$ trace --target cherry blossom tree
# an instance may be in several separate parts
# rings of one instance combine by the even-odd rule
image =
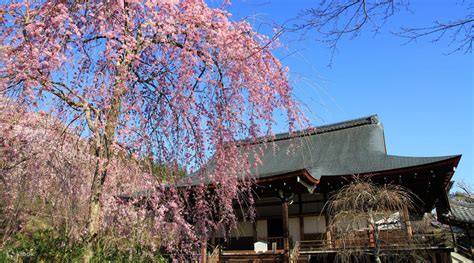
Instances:
[[[79,153],[88,151],[84,149],[87,145],[77,143],[77,138],[72,137],[70,133],[60,135],[64,127],[57,121],[43,113],[36,113],[28,112],[0,97],[0,179],[2,183],[0,187],[0,198],[2,219],[0,223],[0,231],[2,235],[2,243],[6,242],[18,229],[23,229],[28,221],[32,220],[32,213],[37,218],[49,217],[47,206],[51,206],[55,212],[48,221],[55,227],[62,225],[64,217],[71,222],[68,231],[78,233],[77,226],[81,225],[84,220],[84,210],[75,208],[85,201],[84,196],[88,193],[87,184],[81,184],[82,180],[89,181],[91,176],[74,176],[85,174],[90,167],[92,156]],[[56,140],[61,135],[62,141]],[[39,209],[33,209],[34,205]]]
[[[51,231],[57,236],[67,237],[71,242],[63,247],[80,244],[81,235],[87,223],[88,200],[94,168],[94,156],[90,154],[91,143],[77,135],[78,129],[71,129],[45,112],[31,112],[10,100],[0,97],[0,181],[0,212],[2,216],[0,220],[0,233],[2,237],[2,245],[11,244],[16,234],[31,235],[38,231]],[[128,204],[118,206],[107,206],[102,212],[102,228],[107,234],[101,241],[113,239],[107,245],[118,245],[118,240],[125,251],[137,243],[156,245],[160,243],[144,235],[158,232],[147,225],[148,218],[144,217],[144,209],[137,209]],[[123,148],[121,152],[114,160],[105,183],[102,199],[114,204],[113,200],[127,189],[127,191],[138,192],[152,180],[150,173],[144,173],[138,162],[129,158]],[[33,255],[35,260],[42,260],[42,255]],[[59,257],[68,255],[60,255],[50,254]],[[128,241],[133,241],[129,244],[123,245]]]
[[[119,164],[125,151],[132,160],[150,160],[154,163],[175,164],[188,175],[179,180],[172,171],[154,178],[139,165],[129,168],[145,177],[139,182],[144,190],[152,190],[148,198],[158,230],[164,233],[164,245],[169,249],[193,250],[215,227],[232,225],[235,221],[232,203],[247,192],[251,184],[250,169],[258,163],[258,152],[253,164],[246,162],[248,153],[236,140],[242,138],[256,139],[259,135],[270,135],[276,109],[286,115],[290,131],[298,120],[299,111],[293,100],[287,78],[287,71],[270,52],[278,43],[255,32],[247,22],[231,22],[230,14],[221,8],[210,8],[202,0],[162,1],[151,0],[105,1],[12,1],[2,5],[0,16],[1,29],[0,34],[0,88],[3,95],[27,108],[23,113],[45,111],[68,127],[78,131],[79,137],[90,145],[92,156],[87,206],[87,247],[84,254],[85,261],[90,261],[103,221],[108,220],[107,211],[119,209],[113,194],[103,194],[109,189],[126,192],[133,189],[108,187],[122,180],[127,181],[128,170]],[[62,135],[56,134],[54,143],[60,143]],[[213,186],[211,194],[208,185],[211,181]],[[39,125],[32,120],[30,126]]]

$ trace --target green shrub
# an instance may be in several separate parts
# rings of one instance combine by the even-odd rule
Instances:
[[[123,242],[124,243],[128,242],[122,239],[122,244],[116,242],[112,243],[101,240],[96,248],[94,257],[92,261],[95,262],[141,262],[145,263],[150,262],[169,262],[166,258],[160,255],[158,251],[153,252],[151,248],[149,247],[137,244],[128,244],[124,246]]]
[[[79,262],[81,259],[82,250],[84,246],[83,242],[70,240],[65,234],[58,233],[52,230],[38,230],[27,234],[21,233],[17,234],[8,242],[0,248],[0,262]],[[98,246],[92,262],[167,262],[167,259],[163,257],[157,252],[152,252],[152,249],[146,246],[142,246],[137,244],[130,244],[124,246],[118,242],[105,242],[105,238],[98,242]]]
[[[61,262],[74,261],[80,257],[81,249],[77,247],[77,245],[70,241],[66,235],[56,233],[55,231],[47,229],[37,230],[31,233],[18,233],[6,244],[2,247],[2,256],[9,261],[32,262]]]

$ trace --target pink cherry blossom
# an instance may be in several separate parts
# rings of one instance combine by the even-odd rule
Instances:
[[[118,201],[117,196],[147,190],[147,195],[135,199],[145,198],[154,220],[156,235],[162,236],[162,246],[171,252],[192,253],[199,249],[200,242],[215,229],[229,229],[237,221],[232,205],[245,195],[252,202],[250,170],[258,164],[258,151],[251,153],[236,141],[243,138],[255,140],[262,135],[271,135],[275,111],[285,112],[290,129],[300,120],[298,107],[291,95],[292,90],[287,78],[288,70],[270,53],[279,43],[253,31],[249,23],[232,21],[226,10],[208,7],[203,0],[149,0],[143,1],[120,0],[116,1],[40,1],[3,4],[0,35],[0,84],[3,96],[23,110],[2,112],[2,118],[8,119],[12,126],[2,123],[0,134],[6,163],[16,163],[29,154],[41,154],[42,158],[22,168],[21,173],[28,173],[32,180],[36,175],[29,170],[34,166],[39,171],[37,190],[50,194],[60,191],[48,160],[55,157],[59,167],[68,169],[64,187],[78,193],[85,223],[90,242],[110,223],[120,221],[124,231],[147,214],[129,202]],[[143,164],[144,160],[152,160],[154,165],[167,167],[160,173]],[[89,260],[93,252],[91,244],[86,250],[85,261]],[[57,127],[63,127],[68,139],[64,141]],[[6,195],[15,195],[18,187],[12,186]],[[255,163],[247,162],[249,153],[255,155]],[[38,111],[48,111],[46,115],[38,115]],[[75,144],[79,149],[69,151]]]

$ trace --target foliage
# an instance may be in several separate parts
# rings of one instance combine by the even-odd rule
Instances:
[[[0,233],[2,233],[2,242],[4,242],[15,233],[32,225],[44,225],[50,228],[58,229],[62,226],[67,225],[67,231],[75,238],[80,236],[86,220],[84,216],[87,210],[86,203],[88,190],[87,183],[90,179],[90,171],[93,158],[87,154],[88,148],[87,143],[81,142],[74,134],[72,130],[65,132],[65,127],[55,119],[44,114],[29,112],[8,100],[0,97],[0,174],[2,182],[0,186],[0,208],[2,212],[0,223]],[[61,138],[60,142],[55,138]],[[33,220],[37,221],[31,224]]]
[[[52,262],[62,262],[71,259],[77,258],[81,255],[80,250],[74,249],[74,246],[69,243],[69,238],[65,235],[59,235],[52,230],[37,230],[29,234],[17,233],[10,242],[4,245],[3,251],[8,259],[17,259],[21,258],[24,262],[35,262],[39,261]]]
[[[245,137],[255,139],[260,135],[271,135],[276,109],[286,114],[290,130],[298,123],[299,111],[293,100],[286,70],[270,52],[278,43],[254,32],[248,22],[231,22],[229,13],[219,8],[210,8],[201,0],[163,1],[59,1],[9,2],[1,5],[0,22],[0,91],[18,110],[8,111],[0,130],[2,157],[2,180],[9,182],[2,190],[4,200],[14,197],[7,207],[9,218],[6,223],[6,236],[16,232],[11,223],[19,216],[29,216],[21,202],[29,203],[27,196],[32,193],[46,203],[62,207],[53,216],[55,224],[71,219],[75,235],[85,235],[84,261],[93,258],[93,246],[98,243],[105,226],[114,225],[124,237],[130,234],[127,229],[148,217],[152,217],[154,231],[168,251],[175,253],[193,253],[214,228],[232,226],[236,220],[232,204],[251,189],[250,169],[259,163],[246,163],[248,152],[235,140]],[[153,163],[177,165],[187,175],[178,181],[176,172],[157,167],[159,176],[152,176],[156,171],[143,171],[139,161],[152,157]],[[123,202],[116,199],[124,193],[134,193],[145,189],[150,195]],[[211,193],[206,186],[210,179],[215,185]],[[140,208],[140,202],[148,204]]]
[[[79,262],[85,245],[82,230],[86,224],[84,216],[87,208],[87,176],[91,158],[88,154],[88,144],[73,135],[70,130],[65,134],[59,136],[58,133],[64,132],[64,126],[46,115],[25,112],[21,107],[16,107],[4,99],[0,104],[0,130],[2,135],[0,151],[2,166],[0,170],[3,184],[0,185],[0,211],[1,215],[0,228],[2,239],[0,261],[6,262],[20,259],[25,262]],[[128,232],[121,235],[113,234],[113,231],[119,231],[122,226],[130,226],[120,220],[128,222],[133,219],[115,215],[116,220],[107,220],[107,233],[101,237],[92,261],[101,262],[105,260],[116,261],[144,261],[152,255],[155,263],[159,258],[160,241],[150,236],[154,233],[149,223],[135,218],[133,222],[136,226]],[[122,166],[121,172],[126,174],[128,180],[136,180],[134,173]],[[109,185],[107,192],[113,194],[121,193],[122,189]],[[133,185],[123,179],[118,180],[123,186],[133,190]],[[105,211],[104,216],[110,218],[110,213],[115,213],[117,208]],[[55,137],[62,137],[62,143],[56,144]]]
[[[28,234],[20,233],[16,234],[9,242],[0,247],[0,260],[3,262],[16,262],[20,260],[23,262],[76,262],[80,261],[84,244],[83,242],[70,240],[64,231],[59,232],[49,229],[36,230]],[[92,262],[167,262],[166,258],[160,255],[159,251],[153,251],[151,248],[139,243],[130,244],[133,242],[122,239],[117,239],[112,242],[105,236],[100,239],[97,245],[95,256],[92,258]]]
[[[179,167],[178,163],[161,163],[156,161],[151,157],[145,158],[139,162],[143,170],[149,172],[153,176],[158,178],[158,180],[165,180],[169,179],[173,180],[178,180],[182,179],[186,176],[186,172],[184,168]]]

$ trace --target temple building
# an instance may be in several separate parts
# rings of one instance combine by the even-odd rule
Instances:
[[[449,225],[453,234],[454,240],[454,245],[456,252],[467,258],[474,260],[474,200],[470,197],[462,198],[465,200],[459,200],[455,198],[450,198],[449,202],[450,208],[450,212],[442,215],[439,219],[442,223]],[[452,230],[456,229],[457,231]]]
[[[411,157],[391,155],[387,153],[383,126],[376,115],[319,127],[311,131],[302,132],[298,134],[278,134],[272,141],[275,145],[271,147],[263,147],[262,164],[254,171],[257,177],[255,186],[257,219],[253,222],[240,222],[229,238],[225,239],[217,231],[208,242],[216,248],[208,251],[208,261],[233,262],[273,261],[318,262],[318,258],[331,262],[331,258],[338,250],[349,248],[332,238],[330,231],[327,227],[330,219],[325,213],[323,208],[331,194],[349,182],[354,175],[370,177],[371,181],[377,184],[396,184],[407,188],[417,196],[415,209],[394,215],[395,226],[381,230],[380,238],[383,242],[381,246],[382,251],[393,251],[407,249],[417,249],[430,252],[426,256],[434,262],[450,262],[449,254],[452,249],[444,240],[430,236],[427,232],[419,233],[415,227],[418,221],[422,220],[424,213],[431,213],[435,207],[439,217],[444,217],[450,213],[450,206],[447,194],[448,186],[462,155],[456,155],[433,157]],[[374,246],[370,229],[360,228],[367,241],[358,242],[358,246],[350,249],[369,250]],[[263,244],[265,252],[256,252],[255,248]],[[407,242],[414,239],[418,242]],[[417,245],[411,247],[408,243]]]

